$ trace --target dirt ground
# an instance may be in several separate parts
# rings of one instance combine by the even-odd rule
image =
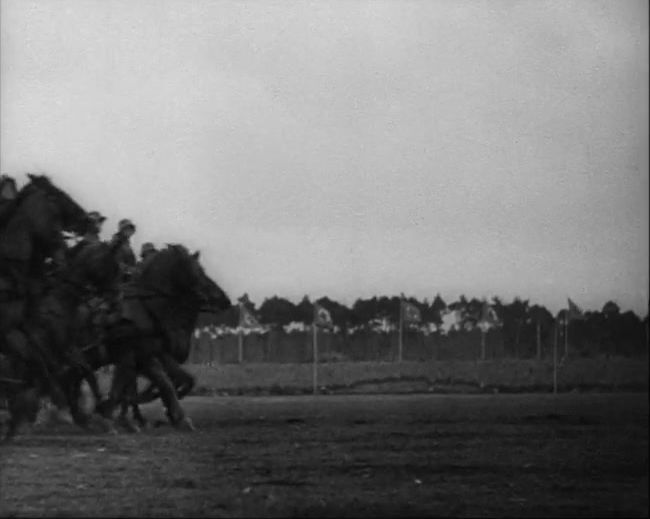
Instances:
[[[0,515],[5,516],[286,516],[570,516],[648,516],[648,394],[585,394],[571,393],[555,396],[547,394],[485,395],[358,395],[251,397],[190,397],[182,402],[199,430],[191,434],[165,426],[134,434],[88,434],[68,424],[44,424],[0,449]],[[144,409],[149,419],[163,418],[158,404],[151,404]]]

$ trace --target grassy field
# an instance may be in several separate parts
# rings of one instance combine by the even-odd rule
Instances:
[[[394,363],[390,362],[341,362],[320,364],[318,368],[318,385],[325,392],[343,393],[358,392],[458,392],[462,393],[483,392],[550,392],[553,387],[553,366],[551,362],[531,360],[500,360],[496,361],[451,361]],[[192,365],[187,367],[197,378],[197,394],[298,394],[312,392],[313,369],[311,364],[287,364],[257,363],[256,364]],[[571,360],[558,368],[558,387],[560,391],[579,390],[613,390],[648,391],[648,359],[600,358]]]
[[[432,395],[345,395],[242,397],[189,397],[183,402],[199,431],[187,434],[167,427],[116,436],[85,433],[69,424],[45,424],[9,445],[0,446],[0,516],[278,517],[282,516],[319,517],[487,516],[496,517],[648,517],[648,394],[567,393],[554,396],[546,394]],[[150,419],[163,417],[156,402],[144,408]]]

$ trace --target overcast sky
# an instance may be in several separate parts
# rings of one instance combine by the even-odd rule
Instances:
[[[45,172],[88,210],[97,209],[108,217],[102,237],[109,238],[121,217],[136,222],[135,252],[144,241],[179,242],[200,251],[207,271],[234,298],[247,291],[256,304],[275,294],[297,301],[306,294],[315,299],[324,295],[350,305],[359,297],[406,294],[422,299],[440,293],[448,302],[459,297],[520,296],[558,311],[570,297],[585,309],[600,309],[609,298],[645,316],[648,298],[648,7],[647,1],[364,1],[152,1],[1,0],[0,169],[25,183],[25,172]]]

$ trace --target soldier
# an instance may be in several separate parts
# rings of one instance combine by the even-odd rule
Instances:
[[[132,249],[130,242],[131,236],[135,233],[136,229],[135,225],[128,219],[121,219],[118,225],[118,231],[112,236],[111,244],[115,244],[119,240],[121,243],[120,247],[118,251],[117,260],[120,266],[121,274],[121,281],[124,282],[128,281],[132,276],[136,263],[136,257]]]
[[[153,243],[149,242],[147,242],[142,245],[140,255],[141,261],[143,262],[148,258],[152,256],[157,252],[158,252]]]
[[[9,200],[14,200],[17,195],[17,189],[15,181],[13,178],[3,173],[0,177],[0,200],[4,201]]]
[[[141,246],[140,256],[140,260],[137,264],[135,268],[134,275],[139,275],[143,270],[146,265],[150,262],[151,258],[155,256],[158,251],[155,247],[152,242],[146,242]]]
[[[99,235],[102,229],[102,225],[106,219],[106,217],[102,215],[97,211],[92,211],[88,213],[87,217],[91,224],[88,230],[82,239],[89,243],[98,243],[100,239]]]
[[[15,181],[12,177],[2,174],[0,177],[0,222],[4,217],[9,215],[15,204],[18,193]]]

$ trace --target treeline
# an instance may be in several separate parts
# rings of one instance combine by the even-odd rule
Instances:
[[[648,347],[648,315],[642,318],[632,311],[622,312],[615,302],[609,301],[598,311],[587,311],[569,320],[568,329],[572,350],[578,354],[591,355],[595,354],[630,355],[646,354]],[[497,326],[503,339],[505,352],[518,358],[532,356],[540,343],[549,344],[555,340],[554,334],[558,334],[560,345],[564,339],[566,309],[554,316],[546,307],[518,298],[508,303],[495,296],[488,302],[495,311],[499,321]],[[351,308],[323,296],[315,301],[328,310],[335,325],[343,332],[355,329],[369,329],[379,320],[395,325],[399,322],[400,296],[356,299]],[[408,298],[404,299],[420,310],[423,324],[433,323],[438,333],[462,333],[473,329],[480,320],[484,302],[476,298],[468,299],[464,296],[453,302],[445,302],[440,295],[436,295],[431,302]],[[306,296],[297,304],[278,296],[265,299],[258,308],[245,294],[240,300],[262,325],[278,328],[294,323],[310,324],[313,320],[314,303]],[[217,326],[238,327],[240,309],[236,306],[219,315],[203,314],[200,319],[199,326],[213,325]],[[451,313],[456,320],[456,325],[450,330],[444,328],[443,321],[448,320]]]

